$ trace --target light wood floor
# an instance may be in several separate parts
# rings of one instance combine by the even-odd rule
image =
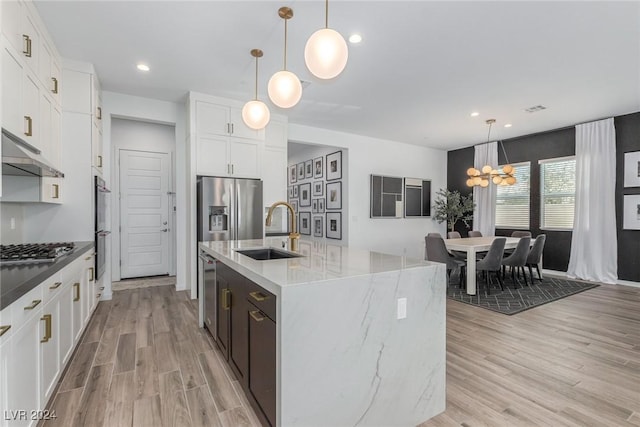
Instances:
[[[602,286],[513,316],[507,316],[453,301],[447,301],[447,411],[421,426],[640,426],[640,288]],[[82,343],[61,383],[52,407],[60,418],[45,425],[130,426],[226,426],[259,425],[243,394],[208,337],[196,327],[196,308],[185,292],[177,292],[167,286],[115,292],[113,301],[100,303]]]
[[[57,394],[50,409],[56,411],[57,420],[44,423],[45,427],[62,426],[150,426],[260,426],[242,391],[207,334],[197,326],[196,301],[190,301],[186,291],[176,292],[172,286],[160,286],[114,292],[112,301],[101,301],[67,370],[61,379]]]

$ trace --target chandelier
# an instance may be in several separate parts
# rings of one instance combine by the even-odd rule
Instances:
[[[501,147],[507,164],[502,167],[502,170],[498,170],[490,165],[484,165],[481,170],[479,170],[473,167],[467,169],[468,178],[466,182],[467,186],[471,187],[478,186],[483,187],[488,187],[490,182],[496,185],[505,186],[509,186],[515,184],[517,181],[514,175],[514,168],[509,163],[502,141],[498,141]],[[491,128],[496,121],[495,119],[489,119],[485,121],[489,126],[487,141],[489,144]]]

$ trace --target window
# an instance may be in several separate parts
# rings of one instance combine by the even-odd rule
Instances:
[[[496,227],[501,228],[530,229],[530,162],[512,164],[514,168],[514,174],[517,180],[516,184],[509,186],[497,186],[496,209]]]
[[[540,161],[541,185],[541,229],[572,229],[573,227],[575,200],[575,157],[566,157]]]

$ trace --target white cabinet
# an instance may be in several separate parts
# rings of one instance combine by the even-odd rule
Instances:
[[[103,168],[103,150],[102,133],[95,120],[94,119],[92,126],[92,166],[95,170],[101,177]]]
[[[241,108],[202,101],[196,101],[196,131],[199,136],[209,135],[230,136],[260,141],[264,141],[264,130],[257,131],[249,128],[244,123],[241,116]]]
[[[198,136],[196,143],[196,171],[198,175],[223,176],[230,176],[246,178],[256,178],[260,177],[260,147],[258,142],[247,140],[238,140],[233,138],[210,136]]]
[[[2,127],[8,130],[17,136],[23,137],[25,129],[25,122],[22,105],[22,67],[14,51],[8,46],[3,45],[1,62],[2,70]]]
[[[73,336],[74,342],[78,341],[81,335],[83,327],[83,316],[81,278],[77,277],[73,279],[72,287],[72,291],[73,295],[72,302],[72,326]]]
[[[10,391],[8,395],[7,410],[23,410],[27,412],[22,416],[16,416],[16,420],[11,422],[11,426],[22,426],[35,425],[35,420],[32,424],[29,416],[31,411],[41,409],[40,392],[40,341],[44,336],[44,323],[42,319],[42,308],[38,307],[22,325],[19,329],[14,332],[10,340],[11,345],[8,350],[7,373],[7,387]]]
[[[22,29],[23,47],[22,51],[25,62],[34,74],[38,73],[38,64],[40,52],[41,35],[35,20],[26,8],[24,8],[22,17],[23,21]]]
[[[24,130],[22,134],[18,135],[28,143],[41,150],[40,139],[40,118],[39,114],[40,106],[40,101],[38,84],[29,72],[23,72],[22,81],[22,107],[24,122]]]
[[[56,386],[56,381],[60,373],[61,366],[60,353],[60,319],[61,309],[60,305],[61,297],[59,294],[43,306],[41,319],[44,323],[44,334],[40,341],[40,401],[44,404],[47,402]]]
[[[23,5],[21,1],[4,1],[0,3],[2,17],[1,24],[2,33],[9,42],[13,49],[20,52],[24,49],[24,42],[22,29],[23,21]]]
[[[11,341],[8,337],[6,340],[0,341],[0,378],[4,379],[8,379],[9,365],[11,359],[10,356]],[[9,414],[8,398],[9,392],[9,380],[2,380],[0,383],[0,414]],[[0,425],[3,426],[8,422],[0,419]]]
[[[95,273],[93,256],[88,255],[84,257],[82,273],[82,292],[81,296],[82,304],[82,314],[83,316],[82,323],[87,324],[92,313],[93,303],[95,299]]]
[[[66,282],[61,286],[60,293],[60,308],[59,331],[59,348],[60,360],[62,364],[66,364],[68,361],[72,353],[74,341],[72,314],[73,306],[73,288],[71,282]]]

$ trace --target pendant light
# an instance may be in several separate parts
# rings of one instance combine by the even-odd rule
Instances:
[[[255,59],[255,98],[244,105],[242,111],[242,117],[245,124],[250,128],[256,130],[261,130],[269,123],[270,117],[270,112],[266,104],[259,100],[258,99],[258,58],[263,57],[263,51],[259,49],[252,49],[250,52]]]
[[[311,35],[306,44],[305,49],[305,63],[310,72],[315,76],[321,79],[331,79],[339,75],[345,68],[348,58],[348,49],[347,44],[341,34],[332,29],[328,28],[328,0],[325,0],[325,28],[318,30]]]
[[[286,69],[287,49],[287,21],[293,17],[293,12],[291,8],[287,7],[281,7],[278,12],[279,16],[285,21],[284,50],[284,65],[283,70],[276,72],[270,79],[268,83],[268,94],[271,101],[277,106],[281,108],[290,108],[296,105],[300,100],[302,92],[302,86],[298,77],[293,73]]]
[[[489,186],[490,181],[495,185],[506,186],[514,185],[517,181],[514,175],[514,169],[512,165],[510,165],[502,141],[498,141],[501,147],[507,164],[502,167],[502,171],[497,170],[490,165],[483,166],[481,171],[473,167],[469,168],[467,171],[468,178],[466,182],[468,187],[480,186],[484,188]],[[485,121],[489,126],[487,141],[487,145],[490,141],[490,134],[492,125],[497,121],[494,119],[489,119]]]

